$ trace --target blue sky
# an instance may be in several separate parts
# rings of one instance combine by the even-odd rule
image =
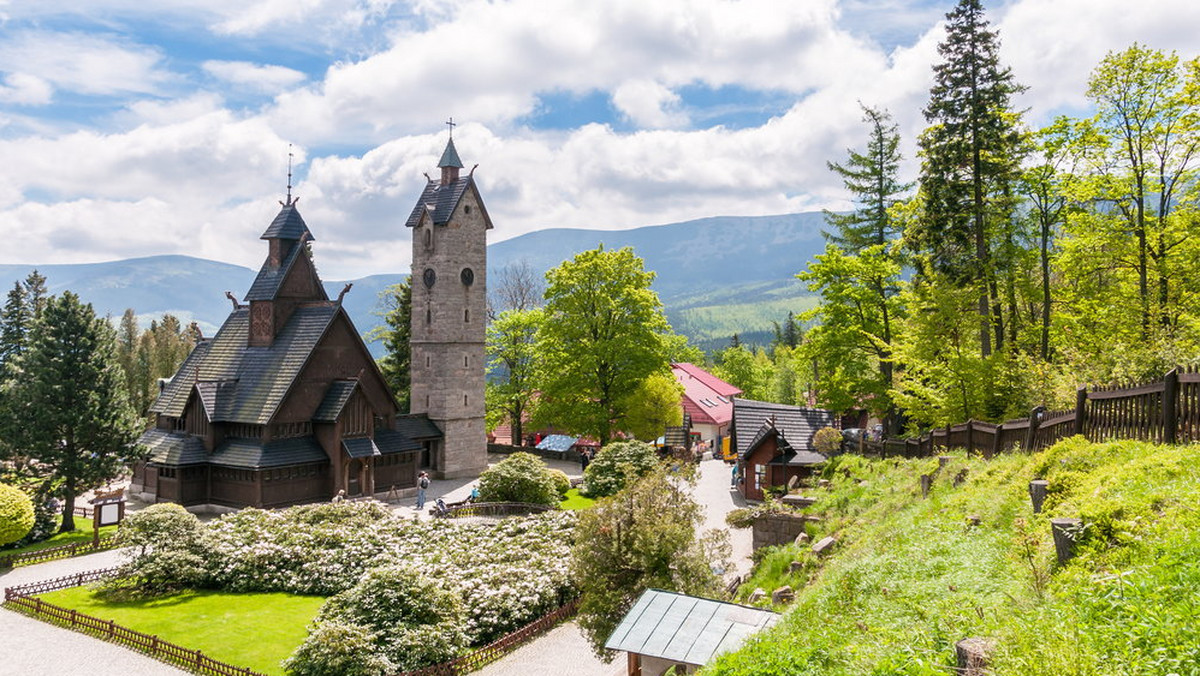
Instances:
[[[141,0],[0,0],[0,208],[1,262],[45,265],[179,252],[256,267],[263,254],[256,237],[273,216],[283,192],[289,143],[296,156],[296,193],[317,241],[317,261],[331,279],[407,270],[409,239],[401,224],[446,141],[445,119],[454,116],[456,143],[466,165],[480,164],[477,177],[495,224],[494,241],[547,227],[627,228],[716,215],[755,215],[847,207],[846,194],[824,165],[864,140],[858,101],[892,111],[912,159],[944,14],[954,3],[922,0],[517,0],[183,0],[157,3]],[[1012,0],[987,4],[990,19],[1001,35],[1003,56],[1028,91],[1020,101],[1035,128],[1059,112],[1086,113],[1086,76],[1104,54],[1138,42],[1193,58],[1200,2],[1152,0],[1131,13],[1128,4],[1109,0]]]

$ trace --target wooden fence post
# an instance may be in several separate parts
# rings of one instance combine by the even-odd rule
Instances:
[[[1030,494],[1033,511],[1034,514],[1040,513],[1043,504],[1048,494],[1048,481],[1040,479],[1030,481],[1028,488]]]
[[[1034,450],[1037,439],[1037,433],[1045,410],[1044,406],[1039,405],[1033,408],[1030,413],[1029,422],[1023,451],[1028,453]]]
[[[1051,519],[1052,534],[1059,566],[1066,564],[1074,555],[1076,540],[1082,529],[1082,523],[1081,519],[1065,518]]]
[[[969,456],[974,452],[973,433],[973,419],[968,419],[966,423],[965,432],[965,443],[967,455]]]
[[[1077,388],[1074,425],[1073,435],[1086,435],[1087,395],[1087,389],[1083,386]]]
[[[1162,403],[1162,411],[1163,427],[1162,444],[1177,444],[1177,436],[1178,420],[1177,416],[1179,388],[1179,380],[1178,367],[1168,372],[1164,377],[1164,387]]]

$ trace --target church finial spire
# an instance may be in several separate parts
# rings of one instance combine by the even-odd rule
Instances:
[[[287,183],[287,190],[285,206],[290,205],[293,203],[292,197],[292,164],[294,155],[292,151],[292,144],[289,142],[288,149],[288,160]]]
[[[446,185],[457,181],[459,177],[459,170],[464,166],[458,154],[454,144],[452,135],[454,126],[457,126],[452,117],[446,123],[450,129],[450,137],[438,165],[441,170],[441,184]]]

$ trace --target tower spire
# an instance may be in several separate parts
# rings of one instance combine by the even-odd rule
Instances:
[[[288,149],[288,160],[287,183],[286,205],[292,205],[292,167],[293,159],[292,144],[289,142]]]
[[[453,128],[458,124],[453,122],[452,116],[446,123],[450,130],[450,136],[446,147],[440,160],[438,165],[441,170],[441,185],[447,185],[458,180],[459,176],[459,170],[464,167],[453,142]]]

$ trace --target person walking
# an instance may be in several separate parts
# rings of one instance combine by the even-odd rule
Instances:
[[[417,502],[414,509],[420,510],[423,509],[426,501],[426,492],[430,485],[430,479],[428,473],[424,471],[419,473],[417,484]]]

